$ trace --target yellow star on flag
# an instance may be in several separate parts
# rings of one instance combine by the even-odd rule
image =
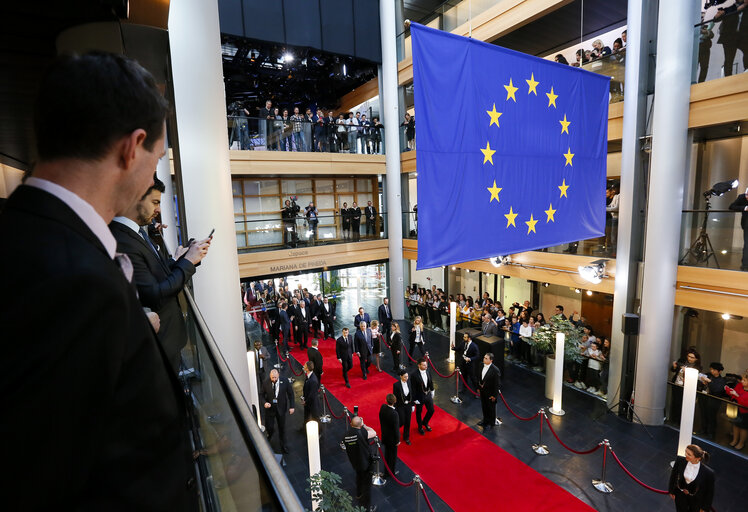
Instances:
[[[568,165],[572,165],[573,167],[572,159],[574,155],[574,154],[570,152],[570,148],[568,148],[566,153],[563,155],[565,158],[566,159],[565,166]]]
[[[547,96],[549,100],[548,106],[549,108],[552,104],[554,108],[556,108],[556,104],[555,102],[558,97],[558,95],[554,94],[554,91],[552,86],[550,93],[546,93]]]
[[[560,195],[560,197],[567,197],[568,199],[567,190],[569,188],[571,188],[565,184],[565,179],[563,179],[562,184],[562,185],[557,187],[561,190]]]
[[[531,214],[530,220],[524,222],[528,225],[528,229],[527,234],[531,232],[535,232],[536,234],[535,225],[538,221],[538,220],[533,219],[533,215]]]
[[[518,88],[513,86],[512,80],[510,77],[510,81],[508,85],[504,85],[504,86],[507,91],[507,96],[506,100],[508,101],[510,98],[516,102],[515,93],[518,89]]]
[[[528,94],[533,93],[537,96],[536,86],[540,83],[534,80],[534,73],[531,73],[531,77],[528,81],[527,79],[526,81],[529,87]]]
[[[495,104],[494,102],[493,106],[492,111],[486,111],[486,113],[490,116],[491,120],[489,126],[489,127],[494,124],[498,127],[500,126],[498,121],[500,116],[503,114],[501,113],[496,111]]]
[[[552,204],[549,204],[549,209],[544,211],[546,212],[547,217],[547,221],[545,222],[549,222],[551,221],[555,222],[554,215],[557,210],[552,209]]]
[[[488,187],[487,190],[491,193],[491,197],[489,201],[489,204],[495,198],[498,204],[499,200],[499,192],[503,189],[496,186],[496,182],[494,179],[492,187]]]
[[[488,141],[485,149],[481,148],[481,151],[484,155],[484,159],[483,164],[484,164],[488,161],[493,165],[492,157],[493,155],[496,151],[491,149],[490,147],[490,143]]]
[[[572,122],[567,121],[566,115],[564,113],[564,119],[560,121],[559,121],[562,126],[562,133],[566,132],[565,133],[569,134],[568,128],[571,123]]]
[[[517,213],[514,213],[512,207],[510,207],[510,211],[508,214],[504,214],[504,215],[507,219],[507,223],[506,227],[508,228],[510,225],[516,227],[515,220],[518,215]]]

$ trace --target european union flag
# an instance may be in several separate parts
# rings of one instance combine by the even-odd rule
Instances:
[[[609,78],[571,67],[412,23],[411,28],[415,97],[419,220],[417,269],[422,269],[526,251],[604,235],[605,222],[605,196]]]

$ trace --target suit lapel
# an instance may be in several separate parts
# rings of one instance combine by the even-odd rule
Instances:
[[[169,273],[161,257],[154,252],[154,251],[142,237],[139,233],[137,233],[130,228],[118,222],[114,221],[109,226],[128,237],[141,247],[142,250],[148,255],[147,257],[153,261],[155,260],[157,265],[165,272]]]

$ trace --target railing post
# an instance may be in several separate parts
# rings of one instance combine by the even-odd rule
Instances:
[[[414,477],[413,480],[415,484],[414,486],[416,494],[416,509],[415,507],[416,512],[420,512],[421,508],[420,504],[421,482],[420,476],[417,473]]]
[[[380,470],[380,462],[381,458],[380,453],[380,446],[379,439],[375,437],[375,441],[377,452],[375,456],[376,466],[375,472],[372,475],[372,485],[377,486],[381,486],[385,485],[386,481],[383,476]]]
[[[533,451],[537,454],[542,456],[547,455],[550,453],[547,446],[542,443],[542,436],[543,424],[545,417],[545,412],[544,408],[541,408],[538,413],[538,415],[540,422],[539,434],[538,443],[533,445],[532,446]]]
[[[603,448],[603,459],[602,464],[601,479],[592,479],[592,484],[596,490],[602,493],[608,494],[613,492],[614,488],[611,483],[606,481],[606,470],[607,452],[610,447],[610,442],[606,439],[602,440]]]
[[[322,395],[323,414],[321,416],[319,420],[322,423],[328,423],[331,421],[331,417],[326,411],[326,390],[324,385],[320,384],[320,392]]]
[[[455,372],[455,395],[450,398],[450,402],[457,404],[461,404],[462,400],[459,396],[459,387],[460,373],[460,369],[456,367]]]

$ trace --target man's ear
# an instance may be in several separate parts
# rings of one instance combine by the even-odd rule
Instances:
[[[142,129],[137,129],[129,134],[121,138],[117,146],[118,150],[118,159],[120,167],[124,170],[129,170],[137,156],[138,148],[143,146],[143,144],[147,136],[147,132]]]

